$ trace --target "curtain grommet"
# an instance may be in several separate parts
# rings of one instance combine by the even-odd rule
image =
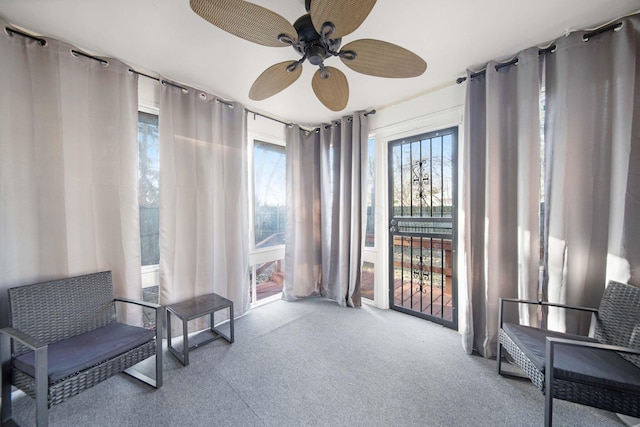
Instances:
[[[203,92],[202,91],[199,95],[199,97],[202,101],[206,101],[207,99],[207,95]]]

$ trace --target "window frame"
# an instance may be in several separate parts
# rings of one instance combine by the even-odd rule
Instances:
[[[279,294],[257,301],[256,278],[256,266],[273,261],[284,260],[285,254],[285,245],[276,245],[264,248],[256,248],[255,241],[255,196],[254,153],[254,145],[256,141],[263,143],[272,144],[286,148],[286,142],[282,139],[256,132],[248,132],[248,182],[250,198],[249,205],[250,228],[249,231],[249,260],[251,275],[251,282],[250,286],[251,298],[251,307],[255,307],[272,301],[281,299],[281,295]]]
[[[141,265],[141,282],[142,288],[145,288],[159,285],[159,263],[157,264]],[[147,114],[154,115],[158,117],[158,124],[160,119],[160,113],[159,108],[146,106],[142,105],[138,105],[138,113],[142,112]],[[139,176],[138,178],[138,186],[139,184]]]

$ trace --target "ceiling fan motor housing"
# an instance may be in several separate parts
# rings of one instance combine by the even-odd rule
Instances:
[[[314,28],[310,14],[302,15],[294,24],[298,37],[298,42],[292,46],[301,56],[305,55],[311,64],[316,65],[322,64],[324,60],[338,51],[341,43],[341,38],[333,39],[327,38],[323,39]]]

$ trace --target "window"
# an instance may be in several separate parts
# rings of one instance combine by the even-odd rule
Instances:
[[[267,248],[284,244],[285,221],[286,215],[285,206],[286,184],[285,176],[286,172],[285,147],[261,141],[255,140],[253,152],[254,186],[254,229],[255,239],[254,243],[256,249]]]
[[[373,301],[374,299],[375,268],[374,263],[365,261],[362,266],[361,273],[361,293],[362,297]]]
[[[284,242],[286,211],[286,157],[284,145],[277,139],[272,142],[252,139],[252,181],[254,197],[253,204],[253,225],[254,235],[252,249],[250,253],[250,300],[253,305],[260,304],[278,298],[283,289],[284,271]]]
[[[158,131],[158,116],[143,112],[139,112],[138,131],[139,155],[139,198],[140,220],[141,255],[143,266],[159,264],[159,154]]]
[[[138,122],[138,130],[139,168],[138,172],[139,186],[139,207],[140,225],[141,259],[142,268],[141,275],[144,301],[158,303],[158,295],[159,273],[158,269],[159,259],[159,153],[158,126],[158,115],[139,111]],[[143,308],[144,327],[155,324],[155,309]]]
[[[280,260],[270,261],[256,265],[250,271],[250,302],[259,302],[280,294],[282,292],[284,279],[284,259],[278,259]]]
[[[366,222],[365,247],[375,247],[375,138],[368,138],[368,151],[367,174],[367,184],[366,205],[367,209],[366,214]]]

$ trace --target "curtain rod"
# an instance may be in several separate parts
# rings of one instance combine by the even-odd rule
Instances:
[[[129,67],[128,71],[135,74],[157,81],[164,85],[167,85],[181,89],[186,92],[190,89],[188,88],[167,80],[161,79],[133,69]],[[42,46],[46,46],[47,42],[45,39],[19,31],[9,27],[5,27],[5,31],[11,38],[15,34],[25,37],[38,42]],[[81,56],[98,61],[104,65],[108,65],[108,61],[102,58],[88,54],[84,52],[75,49],[71,49],[72,54]],[[258,116],[289,126],[293,125],[293,123],[288,123],[261,113],[256,112],[249,109],[245,108],[246,112],[254,115],[254,118]],[[216,101],[231,107],[234,105],[232,102],[226,101],[220,98],[215,98]],[[366,116],[371,115],[376,113],[375,108],[363,114]],[[300,128],[308,132],[319,131],[319,128],[311,129]],[[330,125],[326,125],[325,129],[331,126]],[[352,121],[352,115],[348,118]]]
[[[280,120],[255,111],[245,108],[246,112],[254,115],[254,117],[259,116],[282,124],[286,126],[290,126],[294,124],[293,123]],[[188,91],[188,88],[184,87],[172,82],[163,79],[160,83],[165,84],[182,89],[184,91]],[[129,71],[137,74],[160,82],[160,79],[150,75],[134,70],[130,68]],[[220,98],[216,98],[217,101],[224,104],[229,106],[233,106],[233,103],[224,100]],[[308,132],[317,131],[320,129],[318,128],[312,129],[308,129],[301,127],[304,130]],[[367,112],[366,111],[365,116],[376,113],[375,109],[372,110]]]
[[[47,45],[47,40],[43,38],[39,37],[17,30],[10,27],[5,27],[5,32],[12,38],[16,34],[21,36],[35,41],[43,47]],[[82,51],[75,49],[71,50],[72,55],[76,56],[82,56],[91,59],[95,60],[106,66],[108,65],[108,61],[102,58],[88,54]]]
[[[13,37],[15,33],[16,34],[32,40],[36,41],[42,46],[46,46],[47,42],[45,39],[14,29],[10,27],[5,27],[5,32],[11,37]]]
[[[582,38],[586,43],[591,38],[606,32],[619,29],[624,24],[621,22],[613,22],[615,23],[608,24],[592,31],[587,32],[583,34]],[[538,50],[538,55],[550,54],[555,52],[556,47],[555,43],[545,48]],[[518,59],[517,57],[507,62],[498,64],[495,67],[496,72],[502,68],[517,64]],[[486,74],[486,69],[484,69],[474,73],[470,73],[470,79]],[[459,84],[467,80],[467,77],[460,77],[456,79],[456,83]]]
[[[167,85],[178,88],[188,93],[189,88],[180,85],[170,81],[158,78],[135,70],[129,67],[129,71],[136,74],[159,82],[164,85]],[[232,108],[234,105],[232,102],[226,101],[220,98],[216,97],[215,100]]]
[[[288,123],[278,119],[268,116],[264,114],[253,111],[245,107],[246,112],[254,115],[254,120],[256,116],[258,116],[280,123],[286,126],[291,126],[295,123]],[[307,129],[301,126],[299,127],[307,132],[319,132],[320,128]],[[376,110],[374,109],[364,113],[364,117],[365,116],[376,114]],[[348,120],[351,121],[353,118],[353,116],[348,116]],[[330,125],[325,125],[324,128],[326,129],[332,126]],[[339,122],[335,122],[335,124],[339,124]]]
[[[71,53],[75,56],[82,56],[99,62],[104,66],[108,66],[109,62],[105,59],[90,55],[84,52],[73,49],[72,48]]]

